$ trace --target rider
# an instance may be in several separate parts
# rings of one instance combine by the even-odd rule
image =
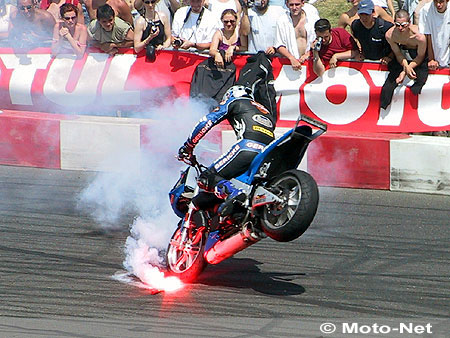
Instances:
[[[187,140],[179,150],[178,156],[180,160],[191,157],[195,146],[214,126],[227,119],[237,136],[237,142],[225,153],[215,160],[211,166],[200,175],[197,182],[200,188],[214,193],[217,197],[225,201],[219,206],[218,213],[222,216],[227,216],[233,212],[233,203],[237,201],[244,202],[245,194],[242,190],[235,187],[229,180],[242,174],[247,170],[254,157],[263,150],[265,146],[274,140],[275,118],[264,106],[254,100],[253,93],[250,88],[240,85],[235,85],[228,89],[218,107],[200,120]]]

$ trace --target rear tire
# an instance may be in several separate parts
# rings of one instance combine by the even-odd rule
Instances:
[[[179,226],[175,231],[171,238],[167,251],[167,268],[171,275],[177,276],[181,280],[185,282],[190,282],[195,280],[205,268],[207,264],[204,258],[204,253],[206,238],[204,227],[198,236],[193,236],[185,241],[185,243],[181,243],[181,229]]]
[[[284,202],[279,204],[270,204],[263,206],[263,210],[261,222],[261,226],[265,234],[277,241],[284,242],[291,241],[301,236],[307,229],[311,223],[316,213],[319,199],[319,194],[316,182],[311,175],[303,171],[297,170],[291,170],[285,172],[273,180],[269,185],[270,191],[276,191],[279,197],[283,198]]]

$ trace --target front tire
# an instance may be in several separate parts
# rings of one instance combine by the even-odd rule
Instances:
[[[291,241],[301,236],[307,229],[311,223],[316,213],[319,199],[319,194],[316,182],[311,175],[303,171],[297,170],[291,170],[285,172],[276,178],[269,185],[270,190],[276,192],[278,196],[284,200],[282,203],[269,204],[264,206],[262,215],[261,226],[265,234],[274,239],[281,242]]]
[[[195,280],[204,269],[206,267],[207,263],[204,258],[204,253],[206,238],[204,228],[198,229],[196,233],[189,237],[183,242],[181,241],[182,235],[181,229],[179,226],[175,231],[170,240],[167,252],[167,268],[171,275],[175,275],[181,280],[185,282],[190,282]],[[187,232],[187,229],[182,230]]]

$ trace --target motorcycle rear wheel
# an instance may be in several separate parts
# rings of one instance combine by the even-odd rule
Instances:
[[[284,242],[291,241],[301,236],[307,229],[311,223],[316,213],[319,199],[319,194],[316,182],[311,175],[303,171],[297,170],[290,170],[285,172],[276,178],[269,185],[274,191],[278,191],[278,195],[285,201],[281,203],[269,204],[264,206],[262,215],[261,226],[265,234],[277,241]]]
[[[204,231],[198,230],[202,232],[197,236],[193,236],[187,239],[185,243],[181,243],[181,239],[182,235],[180,226],[178,227],[172,236],[168,246],[166,260],[167,258],[167,268],[171,275],[176,275],[181,281],[190,282],[196,279],[201,272],[203,271],[207,264],[206,260],[204,258],[204,253],[206,238]]]

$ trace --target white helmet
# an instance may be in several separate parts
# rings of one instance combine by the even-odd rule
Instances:
[[[223,97],[223,101],[227,101],[229,98],[233,98],[246,97],[253,99],[253,93],[251,88],[243,86],[244,85],[235,85],[231,87],[230,87],[224,95]]]

